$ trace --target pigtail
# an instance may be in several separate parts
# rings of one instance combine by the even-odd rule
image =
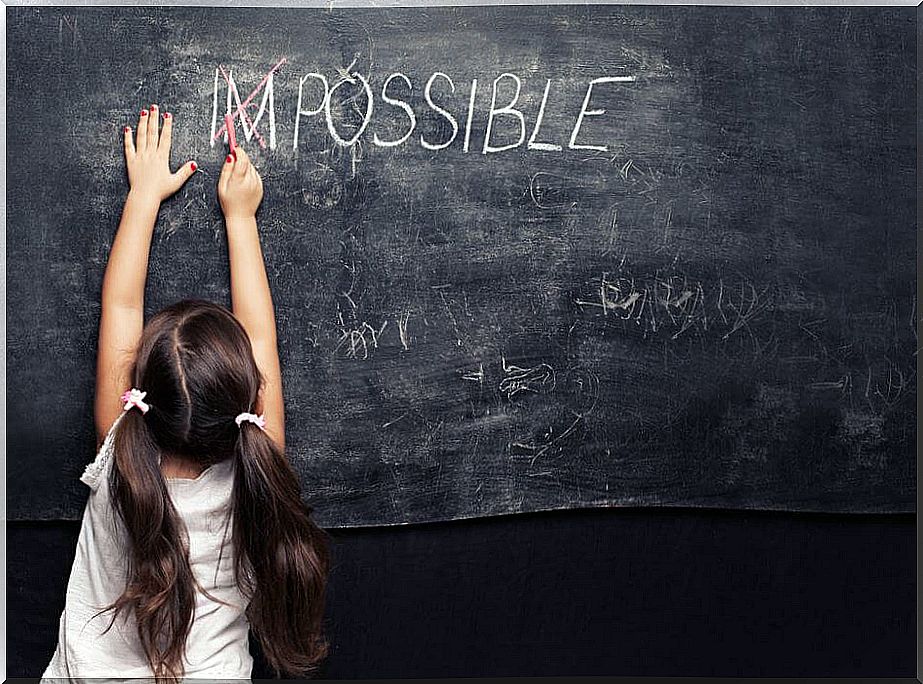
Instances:
[[[235,509],[243,513],[235,520],[234,533],[238,583],[250,597],[247,613],[251,627],[276,675],[301,676],[313,672],[327,655],[328,644],[322,632],[326,583],[329,566],[329,536],[310,518],[314,509],[302,500],[297,476],[277,444],[258,426],[249,422],[242,422],[235,450],[236,470],[234,491]]]
[[[140,641],[155,676],[177,680],[182,677],[185,642],[193,623],[195,603],[195,579],[189,564],[186,530],[168,494],[159,463],[160,452],[150,431],[149,422],[160,418],[156,404],[146,415],[137,410],[128,410],[122,418],[114,436],[114,462],[110,477],[110,492],[113,508],[123,522],[128,544],[126,588],[119,598],[103,610],[114,610],[107,632],[122,609],[130,610],[136,618]]]

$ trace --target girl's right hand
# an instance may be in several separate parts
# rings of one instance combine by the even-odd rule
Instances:
[[[218,182],[218,192],[219,202],[226,218],[249,218],[254,217],[263,196],[262,180],[257,170],[250,161],[249,157],[242,147],[237,146],[227,158],[221,172]]]

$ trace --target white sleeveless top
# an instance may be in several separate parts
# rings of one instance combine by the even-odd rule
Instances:
[[[65,608],[60,617],[57,648],[41,678],[153,678],[137,635],[137,623],[130,609],[121,611],[108,633],[102,634],[112,619],[112,610],[92,618],[95,613],[118,598],[126,587],[125,564],[127,536],[121,520],[110,505],[108,478],[114,459],[112,445],[117,419],[94,460],[79,479],[92,489],[84,511],[74,560],[67,587]],[[169,494],[188,531],[190,566],[197,580],[206,591],[234,607],[229,607],[209,599],[197,589],[194,620],[186,642],[185,677],[250,679],[253,661],[248,648],[249,623],[245,613],[247,600],[236,587],[233,573],[234,551],[232,542],[233,520],[228,521],[225,533],[226,516],[233,484],[233,463],[229,460],[207,467],[196,479],[165,478]]]

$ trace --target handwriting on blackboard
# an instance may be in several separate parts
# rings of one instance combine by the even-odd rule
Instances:
[[[371,142],[378,147],[394,147],[409,143],[417,126],[417,112],[405,98],[414,90],[412,80],[403,72],[393,72],[385,78],[377,96],[367,78],[358,71],[341,70],[339,79],[332,83],[324,74],[317,72],[306,73],[299,78],[291,148],[298,149],[300,129],[314,117],[322,117],[327,133],[340,146],[351,146],[371,132]],[[490,103],[481,154],[495,153],[519,148],[525,141],[528,150],[562,151],[565,145],[540,139],[540,130],[554,80],[546,78],[543,93],[527,142],[528,125],[525,112],[517,106],[522,92],[522,79],[514,72],[502,72],[494,78],[490,87]],[[268,145],[259,130],[259,124],[265,115],[268,120],[269,149],[275,149],[277,145],[275,106],[275,75],[287,60],[283,57],[273,66],[250,94],[242,99],[232,72],[219,65],[215,70],[214,79],[210,143],[213,147],[222,136],[227,141],[226,125],[219,125],[225,113],[230,114],[235,125],[240,125],[248,142],[254,139],[264,148]],[[449,74],[435,70],[423,85],[424,98],[428,108],[447,121],[452,133],[446,140],[430,141],[422,133],[415,139],[426,150],[443,150],[457,141],[460,133],[459,117],[440,103],[439,92],[447,89],[454,94],[457,86]],[[594,88],[606,84],[626,84],[636,81],[632,75],[595,77],[587,83],[582,103],[576,111],[566,147],[570,149],[608,151],[608,145],[588,143],[588,133],[582,131],[587,118],[605,114],[605,108],[590,108]],[[333,113],[334,95],[341,90],[351,89],[364,96],[365,106],[361,122],[349,136],[343,136]],[[398,138],[385,140],[372,127],[377,97],[386,105],[401,111],[406,120],[406,131]],[[479,86],[477,78],[472,78],[469,88],[462,143],[463,152],[469,152],[476,97]],[[493,141],[494,123],[502,117],[516,123],[519,133],[514,141]],[[319,96],[311,100],[309,80],[323,88]],[[225,111],[219,113],[219,90],[225,89]],[[505,81],[515,87],[512,97],[501,95],[511,85],[501,86]],[[262,95],[255,116],[251,117],[249,110]]]

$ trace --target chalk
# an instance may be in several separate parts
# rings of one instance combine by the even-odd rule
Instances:
[[[229,147],[232,152],[236,147],[236,138],[234,125],[230,114],[226,114],[224,118],[227,132],[229,137]]]

